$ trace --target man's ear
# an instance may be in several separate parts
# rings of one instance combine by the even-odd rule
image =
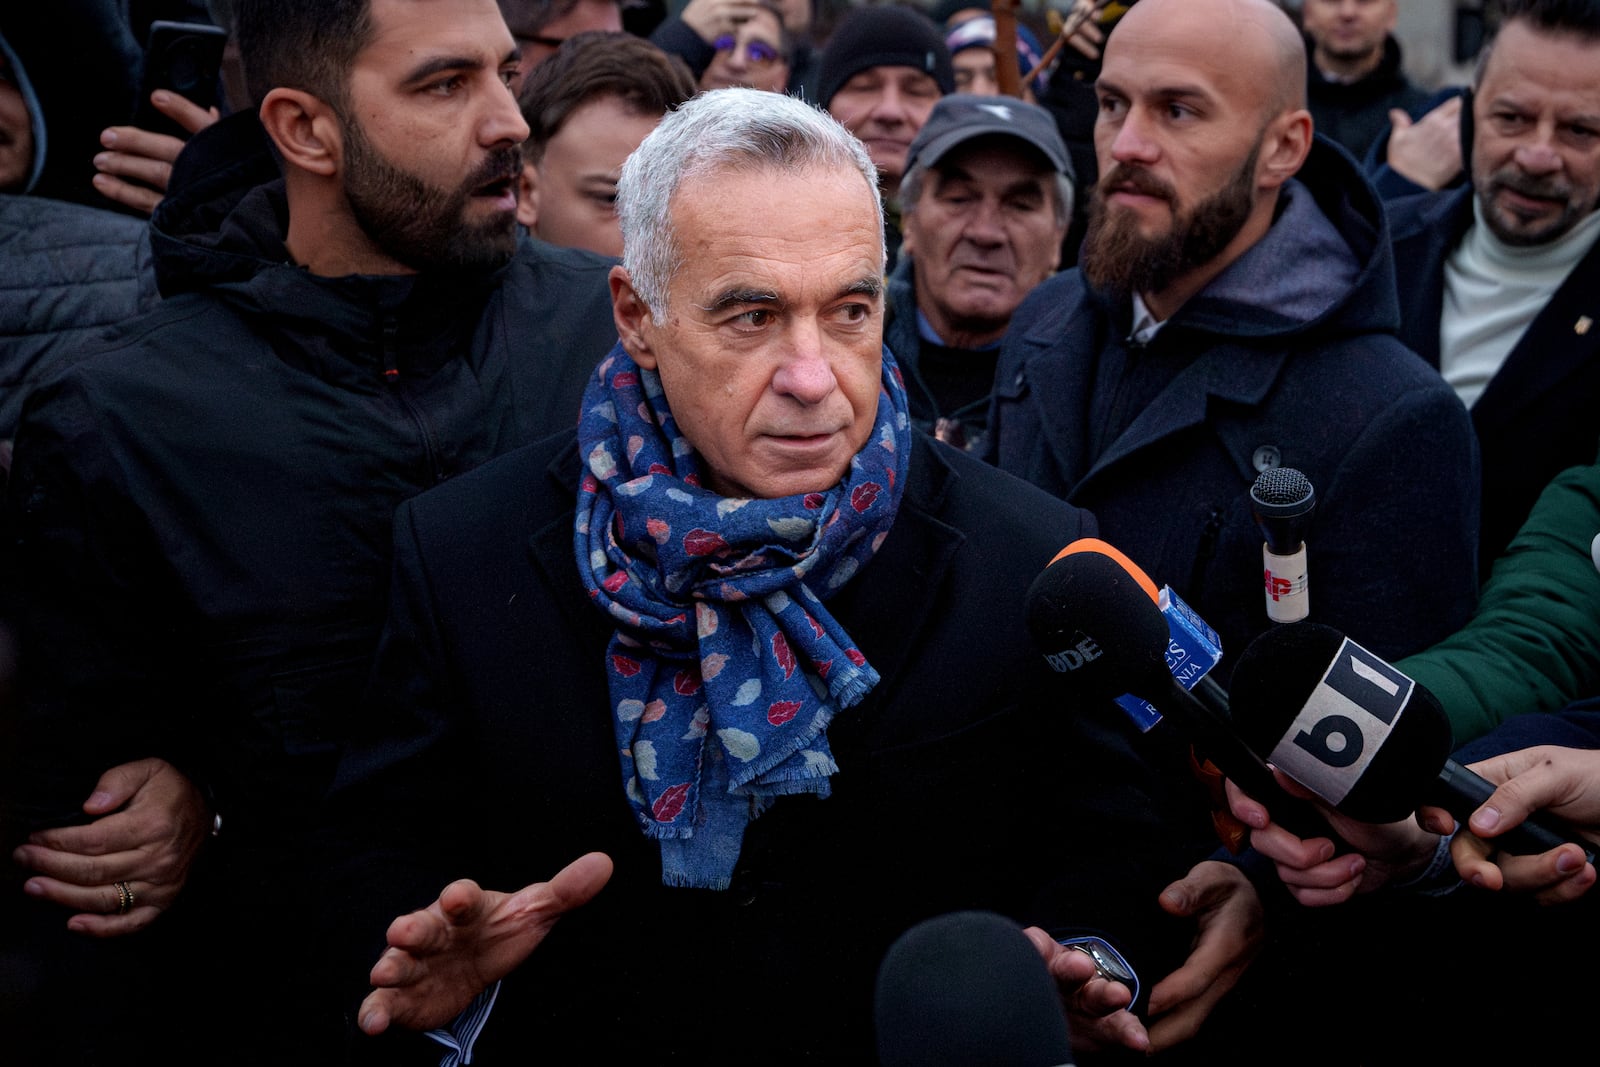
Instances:
[[[340,124],[331,107],[319,98],[305,91],[275,87],[263,100],[260,110],[261,122],[281,153],[286,164],[320,176],[331,177],[338,173],[342,165],[343,146]]]
[[[1265,132],[1257,165],[1257,186],[1262,189],[1278,189],[1298,172],[1308,156],[1313,140],[1313,123],[1310,113],[1304,109],[1296,109],[1280,114],[1270,122]]]
[[[518,182],[518,195],[516,215],[518,221],[531,232],[536,230],[538,218],[539,200],[538,173],[535,163],[524,160]]]
[[[649,338],[650,328],[653,324],[651,313],[632,285],[630,275],[622,265],[612,266],[608,279],[612,299],[614,319],[621,344],[637,364],[643,369],[655,369],[657,360]]]

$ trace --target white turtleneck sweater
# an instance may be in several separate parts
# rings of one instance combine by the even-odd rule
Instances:
[[[1474,197],[1474,224],[1446,261],[1440,333],[1440,372],[1470,409],[1538,313],[1600,235],[1600,211],[1592,211],[1559,239],[1536,246],[1511,246],[1498,239],[1485,225],[1479,201]]]

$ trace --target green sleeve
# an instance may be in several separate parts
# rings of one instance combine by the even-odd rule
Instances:
[[[1432,691],[1444,705],[1459,744],[1479,736],[1514,714],[1553,711],[1579,698],[1600,694],[1600,574],[1591,555],[1591,542],[1600,531],[1600,463],[1566,470],[1547,486],[1518,535],[1494,565],[1474,615],[1462,630],[1422,653],[1400,660],[1397,666]]]

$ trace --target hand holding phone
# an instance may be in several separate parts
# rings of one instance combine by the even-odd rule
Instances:
[[[216,105],[219,72],[227,39],[226,31],[215,25],[158,20],[151,23],[140,90],[131,124],[140,129],[186,139],[191,132],[154,107],[150,94],[159,89],[171,90],[205,111]]]
[[[101,133],[102,152],[95,155],[93,184],[103,197],[149,215],[165,196],[173,163],[189,137],[217,120],[218,76],[227,34],[216,26],[159,21],[152,23],[140,98],[130,125],[109,128]],[[164,98],[159,108],[151,98],[159,90]]]

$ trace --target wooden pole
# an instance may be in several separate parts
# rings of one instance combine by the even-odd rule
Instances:
[[[1075,5],[1072,11],[1063,21],[1062,27],[1038,64],[1022,80],[1030,82],[1051,65],[1075,31],[1091,17],[1101,12],[1109,0],[1093,0],[1093,3]]]
[[[1000,93],[1018,98],[1022,97],[1022,84],[1016,45],[1017,37],[1017,25],[1016,12],[1021,0],[994,0],[992,12],[995,24],[995,39],[993,45],[996,67],[996,77]]]

